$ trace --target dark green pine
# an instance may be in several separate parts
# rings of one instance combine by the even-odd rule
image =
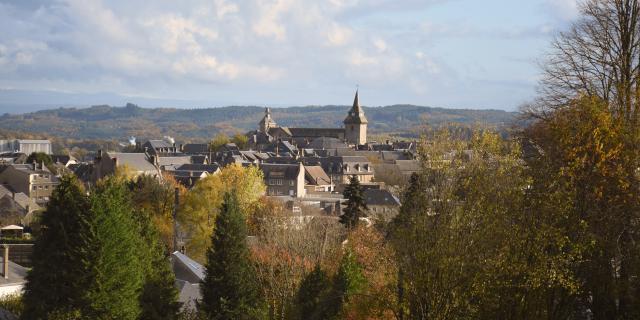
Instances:
[[[238,201],[235,194],[229,193],[224,195],[224,202],[220,212],[216,219],[214,232],[212,236],[211,246],[207,253],[206,276],[201,286],[202,299],[200,307],[208,319],[259,319],[263,309],[255,272],[250,257],[247,241],[246,219],[239,208]]]
[[[362,187],[359,182],[357,176],[353,175],[350,180],[350,183],[345,188],[343,195],[347,201],[344,209],[339,221],[348,229],[352,229],[358,226],[360,218],[367,217],[367,210],[368,210]]]

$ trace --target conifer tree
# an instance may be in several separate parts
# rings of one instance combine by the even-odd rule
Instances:
[[[316,319],[320,320],[329,318],[328,311],[328,296],[331,292],[332,284],[330,279],[325,271],[318,265],[302,280],[295,300],[298,312],[298,318],[312,320]]]
[[[354,295],[360,293],[365,287],[366,283],[366,279],[363,272],[362,267],[357,261],[355,256],[351,250],[347,249],[341,260],[338,271],[334,277],[331,292],[327,303],[328,307],[326,318],[329,319],[335,319],[344,314]]]
[[[95,235],[91,223],[89,202],[82,187],[74,176],[64,176],[52,196],[46,210],[43,214],[41,220],[41,235],[37,238],[34,248],[32,259],[32,267],[27,276],[27,282],[25,286],[23,319],[47,319],[49,314],[71,310],[86,309],[90,302],[86,294],[86,288],[95,275],[95,271],[91,268],[90,263],[94,258],[93,244]]]
[[[142,289],[144,277],[140,256],[141,242],[139,228],[132,214],[133,210],[124,183],[118,179],[112,178],[101,182],[93,192],[90,198],[91,211],[93,216],[96,240],[94,246],[99,259],[92,261],[92,267],[95,271],[95,277],[86,290],[91,304],[91,310],[83,313],[84,317],[96,319],[137,319],[141,313],[139,298]]]
[[[220,212],[216,219],[214,232],[212,236],[211,245],[207,253],[206,274],[205,279],[201,285],[202,302],[200,308],[209,319],[254,319],[260,317],[261,309],[261,301],[255,271],[251,262],[249,250],[246,243],[247,231],[245,216],[240,210],[237,198],[234,193],[226,193],[224,197],[224,201]]]
[[[142,312],[139,318],[141,320],[164,320],[177,319],[180,311],[181,304],[177,301],[178,297],[178,292],[175,286],[175,277],[171,268],[166,249],[160,240],[159,235],[155,227],[152,223],[149,215],[139,211],[136,216],[139,221],[141,237],[143,240],[140,255],[144,273],[144,283],[140,297],[140,301]]]
[[[350,182],[345,188],[343,195],[347,200],[346,206],[343,210],[343,215],[340,216],[340,221],[347,229],[351,230],[357,226],[360,218],[367,217],[367,207],[362,188],[356,175],[352,175]]]

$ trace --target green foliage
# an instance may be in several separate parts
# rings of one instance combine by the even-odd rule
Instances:
[[[23,319],[46,319],[48,314],[62,308],[75,308],[84,310],[88,309],[91,302],[85,289],[94,281],[97,272],[92,266],[98,253],[95,246],[96,236],[90,204],[79,182],[73,176],[65,176],[54,192],[46,210],[41,219],[41,234],[36,241],[32,258],[32,268],[28,274],[24,297],[25,309]]]
[[[22,315],[24,307],[23,299],[20,294],[9,294],[1,297],[0,300],[0,308],[6,310],[19,317]]]
[[[43,152],[35,152],[30,154],[26,160],[26,163],[33,163],[34,161],[38,163],[39,164],[43,163],[47,166],[51,165],[53,162],[52,157],[47,154]]]
[[[348,230],[354,229],[358,225],[360,218],[366,217],[368,208],[367,207],[362,188],[356,175],[353,175],[350,180],[350,184],[345,187],[343,194],[347,201],[346,206],[343,210],[343,213],[340,217],[340,221]]]
[[[332,292],[332,284],[331,280],[325,271],[317,264],[314,269],[305,277],[301,283],[295,299],[298,319],[321,320],[329,318],[329,299]]]
[[[220,148],[226,144],[231,142],[231,141],[228,136],[222,133],[217,135],[213,138],[209,144],[209,146],[210,150],[214,152],[219,151]]]
[[[362,292],[366,287],[367,281],[363,273],[362,267],[357,261],[355,256],[351,250],[347,249],[343,256],[339,266],[338,271],[334,277],[331,292],[328,299],[328,309],[326,315],[328,319],[334,319],[340,316],[346,317],[346,313],[353,296]]]
[[[211,246],[207,253],[206,276],[201,286],[202,301],[200,305],[201,310],[211,319],[255,319],[260,318],[261,310],[261,299],[254,269],[250,259],[250,255],[247,245],[247,235],[245,218],[241,210],[235,193],[227,193],[224,197],[224,201],[220,213],[216,219],[215,231],[212,236]]]
[[[90,302],[91,309],[82,315],[98,319],[137,319],[141,312],[139,297],[142,289],[144,278],[140,256],[143,247],[138,226],[132,215],[133,211],[125,184],[117,179],[108,179],[101,182],[93,191],[90,198],[91,209],[96,242],[93,247],[99,256],[96,260],[92,261],[92,268],[95,272],[95,276],[86,289],[87,297]]]

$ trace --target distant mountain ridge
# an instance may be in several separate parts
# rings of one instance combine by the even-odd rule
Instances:
[[[83,139],[121,139],[131,136],[143,138],[170,136],[186,141],[208,139],[221,132],[227,133],[244,132],[255,128],[264,114],[264,108],[255,106],[234,106],[200,109],[158,108],[144,108],[131,104],[124,107],[114,107],[106,105],[94,106],[87,108],[61,108],[45,110],[22,114],[5,114],[0,117],[0,129],[66,138]],[[369,134],[394,134],[408,136],[417,136],[424,125],[439,126],[454,123],[468,125],[479,125],[495,127],[509,126],[516,119],[517,113],[497,110],[444,109],[411,105],[392,105],[383,107],[363,107],[369,122]],[[322,106],[291,107],[271,109],[273,117],[280,126],[303,127],[341,127],[350,106]]]

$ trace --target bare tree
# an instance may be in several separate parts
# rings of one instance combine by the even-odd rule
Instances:
[[[570,100],[581,94],[599,97],[608,102],[613,113],[627,120],[636,121],[638,96],[640,89],[638,85],[640,72],[640,0],[587,0],[581,3],[581,18],[573,24],[568,31],[560,33],[552,43],[552,49],[542,66],[544,74],[540,89],[543,96],[532,113],[543,117],[546,112],[563,106]]]

